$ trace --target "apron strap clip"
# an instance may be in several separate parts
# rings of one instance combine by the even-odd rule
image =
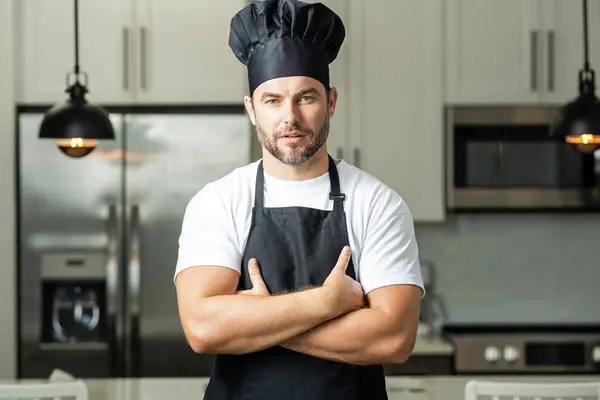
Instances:
[[[345,200],[345,194],[343,193],[330,193],[330,199],[335,201],[336,199]]]

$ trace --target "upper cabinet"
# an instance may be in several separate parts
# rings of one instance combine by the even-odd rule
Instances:
[[[582,69],[584,56],[583,15],[583,5],[581,0],[540,0],[540,4],[542,27],[540,34],[546,37],[542,48],[544,55],[541,62],[545,71],[540,82],[540,87],[544,89],[540,94],[541,103],[563,103],[574,99],[578,94],[578,72]],[[600,0],[588,0],[588,22],[589,54],[590,62],[596,73],[600,73]]]
[[[481,103],[496,104],[507,104],[563,103],[577,96],[577,75],[583,64],[582,5],[580,1],[568,0],[446,0],[446,99],[447,103],[477,104]],[[589,0],[590,28],[589,35],[592,66],[598,65],[600,58],[600,41],[593,39],[600,36],[600,24],[594,22],[593,15],[600,15],[600,0]]]
[[[350,72],[348,85],[350,104],[348,126],[351,131],[351,142],[354,152],[349,158],[357,166],[378,178],[393,189],[407,202],[416,222],[439,222],[445,220],[443,150],[444,146],[443,125],[443,70],[442,53],[443,0],[406,0],[386,2],[386,7],[373,6],[373,0],[352,0],[349,23]]]
[[[74,54],[73,0],[54,0],[50,1],[28,0],[21,0],[14,3],[18,17],[16,26],[18,30],[16,35],[17,65],[15,69],[19,75],[17,82],[17,101],[24,103],[53,103],[66,99],[67,74],[73,71],[75,59]],[[130,4],[122,0],[86,0],[79,3],[79,61],[81,70],[88,75],[89,100],[96,102],[112,101],[116,102],[129,101],[133,98],[131,93],[132,83],[128,76],[130,68],[126,56],[130,50],[127,37],[131,19]]]
[[[80,59],[81,70],[88,74],[89,101],[107,104],[158,103],[164,104],[177,103],[222,104],[241,103],[247,90],[247,79],[244,66],[235,57],[228,46],[229,24],[232,16],[246,4],[246,0],[220,0],[218,8],[208,0],[87,0],[79,3]],[[40,1],[36,0],[23,0],[17,2],[19,50],[17,70],[21,73],[17,86],[18,102],[23,103],[53,103],[65,98],[66,74],[73,70],[74,56],[73,0]]]
[[[136,0],[136,30],[133,34],[137,77],[135,84],[139,101],[146,103],[241,103],[247,90],[247,75],[245,66],[236,58],[228,45],[229,32],[231,18],[247,4],[245,0],[166,0]]]

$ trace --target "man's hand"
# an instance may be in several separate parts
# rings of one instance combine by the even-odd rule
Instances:
[[[237,291],[237,294],[246,295],[265,296],[269,296],[270,294],[266,285],[262,278],[258,264],[255,258],[251,258],[248,263],[248,270],[251,281],[253,287],[249,290]]]
[[[323,287],[328,289],[331,296],[334,308],[336,314],[343,314],[363,308],[365,304],[365,298],[361,284],[346,274],[347,269],[351,254],[351,249],[347,246],[345,246],[339,256],[338,261],[324,282]]]
[[[324,282],[323,287],[327,289],[331,302],[330,304],[337,314],[343,314],[357,310],[365,306],[365,300],[362,288],[359,282],[349,277],[346,273],[351,253],[350,248],[346,246],[340,254],[338,261]],[[259,269],[256,259],[252,258],[248,264],[248,271],[253,286],[251,290],[238,291],[237,294],[245,295],[266,296],[270,295]]]

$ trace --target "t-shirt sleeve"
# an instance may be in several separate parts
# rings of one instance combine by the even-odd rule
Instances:
[[[413,218],[406,204],[400,196],[388,187],[379,191],[370,206],[367,227],[359,261],[359,280],[366,294],[375,289],[386,286],[398,284],[411,284],[421,287],[423,297],[425,293],[420,267],[418,246],[415,234]]]
[[[220,266],[230,268],[240,272],[241,255],[237,243],[237,236],[232,214],[227,207],[213,185],[209,184],[199,191],[189,202],[185,210],[179,240],[178,254],[174,279],[181,270],[194,266]]]

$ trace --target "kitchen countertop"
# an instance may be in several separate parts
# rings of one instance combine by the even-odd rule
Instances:
[[[189,400],[201,400],[209,378],[142,378],[140,379],[84,379],[89,391],[89,400],[162,400],[166,399]],[[600,377],[592,375],[583,376],[579,375],[572,376],[564,375],[556,376],[487,376],[483,377],[461,376],[426,377],[386,377],[388,391],[390,400],[462,400],[464,396],[464,388],[469,379],[478,378],[484,380],[526,382],[600,382]]]
[[[454,351],[453,345],[449,342],[439,337],[418,337],[412,354],[414,356],[444,355],[452,355]]]

